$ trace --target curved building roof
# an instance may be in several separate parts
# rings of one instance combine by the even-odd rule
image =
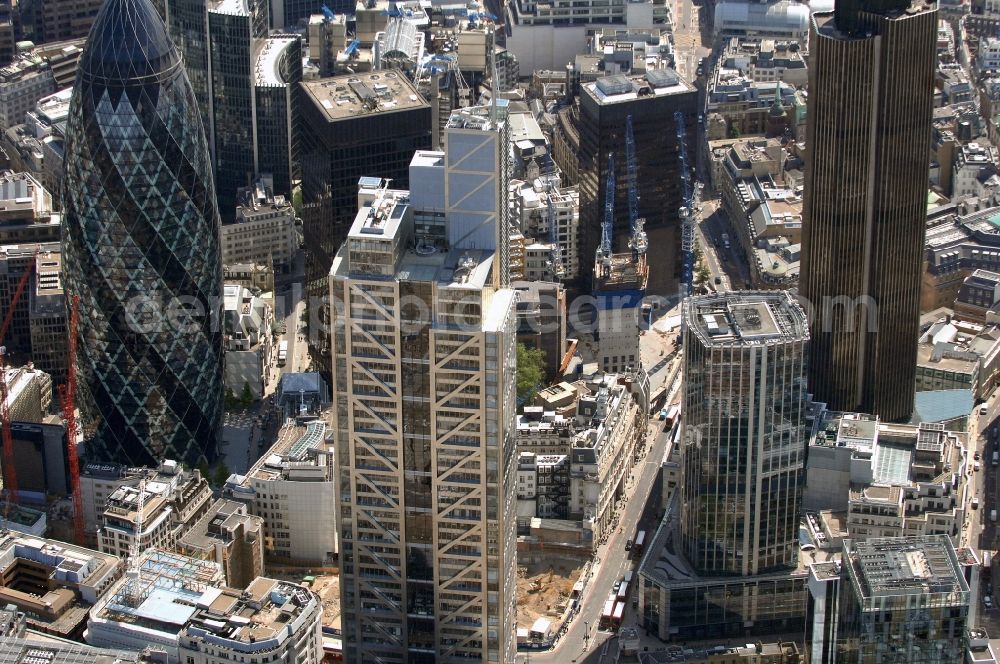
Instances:
[[[826,12],[833,11],[835,3],[834,0],[812,0],[808,3],[810,12]]]
[[[167,33],[167,29],[155,8],[149,0],[105,0],[90,31],[78,68],[80,76],[108,84],[127,81],[138,82],[147,78],[158,80],[181,65],[181,59]]]
[[[403,20],[389,21],[386,29],[384,45],[384,53],[386,57],[392,54],[401,55],[405,57],[414,58],[414,53],[415,43],[417,39],[417,27],[413,23]]]
[[[256,59],[255,70],[255,85],[265,87],[283,87],[291,83],[287,78],[283,58],[296,57],[293,47],[298,43],[299,38],[294,35],[273,35],[264,40]]]
[[[717,4],[715,12],[715,31],[737,32],[745,34],[796,35],[805,35],[808,31],[810,8],[807,4],[785,0],[763,3],[740,0],[728,0]]]

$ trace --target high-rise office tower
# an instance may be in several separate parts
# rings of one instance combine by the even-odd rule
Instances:
[[[252,185],[255,178],[254,167],[255,137],[253,120],[255,65],[254,40],[267,34],[268,24],[267,3],[262,0],[223,0],[207,3],[207,23],[209,51],[209,95],[211,128],[207,133],[213,142],[214,175],[220,211],[225,220],[234,217],[236,197],[239,189]]]
[[[914,664],[949,664],[964,658],[971,591],[962,572],[952,541],[945,535],[879,538],[861,542],[845,541],[838,614],[818,616],[826,620],[836,619],[836,629],[814,627],[813,634],[835,636],[836,644],[819,664],[885,664],[903,662]]]
[[[359,193],[361,208],[329,273],[333,328],[334,424],[337,448],[342,621],[347,662],[444,663],[471,661],[513,663],[516,652],[515,636],[515,438],[516,296],[505,283],[500,223],[506,192],[501,183],[507,140],[505,112],[476,108],[454,113],[447,128],[446,152],[418,152],[413,159],[413,193],[387,189],[380,178]],[[424,224],[438,211],[445,211],[444,224]]]
[[[632,116],[637,166],[638,217],[644,218],[650,249],[647,287],[652,294],[672,296],[678,292],[680,273],[681,225],[678,211],[683,204],[678,140],[673,114],[679,110],[684,116],[689,155],[697,154],[694,148],[698,91],[670,70],[655,70],[642,77],[619,75],[604,77],[581,86],[579,115],[580,225],[578,254],[581,258],[580,283],[589,288],[595,274],[592,260],[600,243],[609,163],[608,155],[613,152],[616,175],[615,208],[612,252],[627,252],[630,233],[628,194],[630,182],[626,159],[626,117]]]
[[[96,459],[145,465],[169,457],[195,466],[202,457],[214,458],[221,423],[223,390],[222,293],[218,214],[208,151],[194,96],[177,51],[150,0],[106,0],[92,29],[81,59],[71,102],[66,135],[63,234],[63,271],[67,296],[80,296],[79,369],[89,455]]]
[[[279,29],[301,27],[300,22],[315,14],[320,14],[324,6],[328,8],[335,14],[354,14],[357,0],[271,0],[270,8],[273,28]]]
[[[102,3],[101,0],[28,0],[16,3],[17,12],[20,22],[21,38],[26,39],[38,44],[82,38],[86,36]]]
[[[300,115],[303,192],[304,202],[318,206],[303,214],[306,289],[309,294],[319,297],[325,293],[331,264],[353,221],[359,178],[371,174],[390,179],[395,187],[408,188],[409,166],[414,151],[431,148],[431,108],[405,76],[390,71],[365,73],[307,81],[300,84]]]
[[[209,44],[207,32],[206,0],[154,0],[168,28],[169,35],[182,55],[185,70],[197,101],[210,148],[213,144],[210,95],[211,88],[209,60]]]
[[[834,11],[812,14],[810,33],[808,143],[803,215],[803,248],[800,291],[812,308],[809,386],[818,401],[827,402],[832,410],[853,410],[876,414],[888,421],[909,419],[913,408],[919,312],[919,289],[923,259],[936,49],[937,5],[906,0],[837,0]]]
[[[805,355],[808,332],[805,314],[787,291],[729,293],[690,298],[683,305],[683,340],[685,351],[682,434],[683,492],[680,527],[683,550],[690,564],[703,576],[753,575],[796,565],[801,496],[807,440],[804,417],[806,404]]]
[[[302,79],[302,41],[298,35],[276,34],[255,43],[255,59],[256,63],[254,111],[255,137],[255,172],[260,174],[271,173],[275,191],[291,193],[294,181],[298,180],[299,172],[298,105],[299,85]]]
[[[269,21],[267,0],[163,0],[164,15],[172,36],[183,54],[184,64],[198,100],[209,142],[220,212],[225,221],[234,216],[236,198],[240,189],[251,185],[257,175],[272,174],[276,193],[291,195],[292,181],[298,179],[297,88],[302,78],[301,39],[296,35],[276,34],[268,37]]]

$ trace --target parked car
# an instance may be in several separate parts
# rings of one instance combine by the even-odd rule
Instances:
[[[981,464],[979,461],[975,461],[973,467],[975,472],[976,471],[977,472],[981,470]]]
[[[625,545],[625,549],[626,551],[630,551],[632,547],[633,541],[632,543],[632,539],[628,539]]]
[[[722,283],[721,278],[720,276],[716,276],[714,280],[714,283],[717,284],[717,285]]]
[[[986,595],[983,600],[984,607],[987,609],[991,609],[992,607],[992,599],[990,595]]]
[[[977,450],[974,454],[974,460],[976,461],[980,461],[981,459],[981,453],[978,451]]]
[[[971,502],[971,505],[972,509],[978,509],[979,506],[979,502],[978,498],[973,498]]]

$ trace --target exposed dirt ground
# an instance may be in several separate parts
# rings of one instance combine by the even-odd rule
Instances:
[[[573,586],[579,577],[582,569],[582,565],[565,562],[532,564],[526,567],[519,567],[517,582],[517,627],[530,628],[538,617],[556,618],[561,615],[569,600]]]

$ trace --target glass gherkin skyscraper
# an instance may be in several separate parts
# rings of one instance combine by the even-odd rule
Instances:
[[[223,347],[220,326],[222,285],[218,213],[207,144],[198,107],[178,54],[151,0],[106,0],[95,22],[81,58],[71,104],[66,137],[63,238],[64,276],[68,294],[80,296],[79,352],[80,400],[90,459],[146,465],[170,457],[191,464],[214,457],[221,424],[223,392]]]

